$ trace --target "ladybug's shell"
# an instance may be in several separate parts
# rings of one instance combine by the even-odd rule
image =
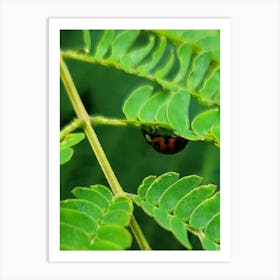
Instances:
[[[184,149],[188,141],[188,140],[175,135],[169,136],[171,135],[166,135],[150,134],[145,131],[143,131],[144,136],[147,142],[156,150],[161,153],[168,154],[174,154],[179,152]]]

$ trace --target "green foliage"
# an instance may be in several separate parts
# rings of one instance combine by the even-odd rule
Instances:
[[[114,197],[107,187],[100,185],[94,185],[89,188],[81,187],[76,187],[73,191],[75,198],[61,201],[60,210],[61,249],[68,250],[122,250],[131,247],[132,236],[126,228],[129,224],[133,208],[131,200],[122,196]]]
[[[198,236],[204,249],[211,250],[215,250],[219,249],[219,234],[220,230],[219,221],[219,213],[220,209],[219,192],[215,193],[216,189],[216,185],[201,185],[202,178],[195,175],[186,176],[179,179],[179,173],[169,172],[158,177],[150,176],[144,179],[138,190],[138,195],[134,199],[137,204],[150,216],[154,218],[157,223],[165,229],[172,232],[175,237],[188,249],[192,249],[192,245],[189,240],[188,236],[188,232]]]
[[[128,73],[136,75],[157,83],[162,89],[158,91],[147,85],[137,87],[124,103],[123,112],[128,119],[139,120],[143,122],[154,121],[168,123],[177,135],[193,141],[198,140],[207,140],[219,146],[219,121],[215,127],[215,131],[210,130],[207,134],[200,134],[200,130],[191,130],[189,123],[189,108],[191,95],[207,107],[215,105],[219,108],[219,81],[220,77],[219,62],[215,55],[219,49],[219,32],[204,31],[195,45],[194,40],[197,32],[187,32],[193,40],[186,40],[186,34],[180,36],[180,32],[148,32],[144,33],[134,30],[118,31],[106,30],[101,34],[100,38],[96,43],[95,51],[80,55],[66,52],[65,55],[90,62],[117,68]],[[84,43],[87,50],[91,48],[88,32],[84,30]],[[212,46],[217,46],[213,49],[203,48],[199,45],[207,45],[210,41]],[[170,39],[168,44],[166,38],[161,35],[166,35]],[[162,34],[157,38],[156,34]]]
[[[76,145],[84,139],[85,137],[84,133],[73,133],[66,135],[66,136],[60,143],[60,165],[62,165],[68,162],[72,157],[74,153],[74,151],[71,147],[75,146]]]
[[[104,117],[104,122],[97,124],[98,118],[93,118],[91,123],[94,127],[117,176],[128,195],[116,195],[100,184],[106,184],[103,173],[98,167],[99,162],[94,159],[86,141],[78,145],[85,137],[85,133],[71,133],[77,128],[84,129],[82,122],[76,122],[74,127],[64,129],[60,149],[60,164],[69,163],[61,167],[61,192],[63,200],[61,204],[61,250],[118,250],[139,248],[132,237],[127,227],[131,225],[133,211],[143,231],[149,233],[146,237],[152,248],[166,249],[167,243],[172,248],[195,250],[202,248],[206,250],[219,250],[220,234],[220,216],[219,185],[219,165],[220,125],[220,95],[219,30],[107,30],[101,31],[84,30],[72,32],[73,42],[67,40],[67,30],[61,33],[61,42],[62,55],[69,68],[75,83],[89,114],[116,117],[120,118],[114,121]],[[191,141],[185,151],[170,157],[159,154],[146,147],[138,128],[142,127],[167,131]],[[63,127],[73,118],[72,110],[64,97],[64,90],[62,86],[61,107],[61,118]],[[75,186],[96,184],[90,188],[76,187],[70,192],[76,198],[69,198],[68,190]],[[127,128],[112,128],[100,129],[96,126],[101,125],[123,126],[127,123]],[[132,201],[141,207],[132,208]],[[142,181],[136,196],[136,186]],[[193,240],[195,235],[200,244]],[[179,173],[185,175],[179,179]]]

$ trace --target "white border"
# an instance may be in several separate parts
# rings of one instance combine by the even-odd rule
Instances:
[[[230,71],[231,67],[231,32],[230,19],[226,18],[206,19],[166,18],[124,18],[120,19],[112,18],[86,19],[49,19],[49,104],[52,104],[49,111],[49,228],[49,260],[57,262],[59,261],[68,262],[83,262],[87,261],[102,262],[106,261],[115,262],[138,262],[140,261],[151,262],[155,261],[160,262],[203,262],[207,261],[216,262],[228,262],[231,258],[230,247],[231,249],[231,201],[230,197],[231,175],[231,104],[230,100],[231,96],[231,75]],[[59,251],[59,164],[59,147],[58,143],[59,135],[59,54],[60,47],[59,32],[62,30],[96,29],[201,29],[219,29],[221,33],[221,109],[221,189],[221,251],[151,251],[147,252],[139,251]]]
[[[34,280],[42,279],[89,280],[129,280],[133,279],[176,280],[190,279],[203,280],[240,280],[280,280],[279,223],[280,219],[279,166],[279,111],[279,81],[280,17],[278,0],[210,0],[158,1],[148,0],[114,1],[42,0],[38,1],[22,0],[0,0],[0,142],[1,146],[0,159],[1,166],[0,185],[0,279],[11,280],[19,279]],[[48,191],[48,87],[47,83],[48,55],[47,27],[49,17],[105,17],[111,17],[221,17],[228,16],[232,18],[232,212],[232,261],[228,263],[59,263],[48,263],[48,223],[47,219],[48,207],[47,203]],[[29,137],[21,137],[19,143],[19,132]],[[263,134],[258,135],[261,126]]]

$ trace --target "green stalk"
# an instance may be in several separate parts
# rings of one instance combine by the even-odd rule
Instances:
[[[82,127],[82,124],[80,120],[78,119],[76,119],[74,120],[64,127],[60,132],[60,141],[63,140],[64,137],[68,134],[77,129]]]
[[[120,194],[124,193],[114,173],[104,152],[94,130],[90,122],[90,118],[80,98],[68,69],[64,61],[61,56],[60,64],[61,78],[63,82],[71,102],[78,117],[83,123],[83,128],[90,144],[95,154],[103,172],[114,194]]]
[[[61,54],[60,59],[60,71],[61,79],[65,87],[67,93],[69,97],[78,118],[83,124],[83,129],[95,155],[108,182],[112,190],[115,195],[125,195],[124,191],[120,185],[113,171],[107,158],[101,145],[93,128],[91,124],[91,119],[88,114],[83,104],[73,81],[70,73],[66,64],[63,59]],[[134,216],[132,214],[130,226],[135,237],[139,245],[142,250],[150,250],[150,247],[147,242],[145,237]]]

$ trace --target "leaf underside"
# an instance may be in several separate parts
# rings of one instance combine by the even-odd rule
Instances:
[[[189,117],[190,100],[194,98],[206,108],[194,118],[204,118],[204,111],[212,110],[214,105],[219,112],[220,100],[220,34],[219,30],[117,30],[106,30],[100,31],[100,38],[92,45],[90,38],[90,31],[84,29],[83,34],[85,49],[89,51],[77,57],[75,52],[73,58],[86,59],[87,62],[95,63],[121,70],[127,73],[146,79],[148,85],[140,85],[129,94],[123,105],[123,113],[128,120],[149,121],[165,123],[165,127],[169,126],[174,134],[192,141],[205,140],[213,143],[219,147],[219,134],[220,124],[216,121],[209,127],[208,123],[197,129],[196,125],[192,126]],[[73,53],[65,51],[65,57],[71,57]],[[160,85],[161,90],[153,90]]]

